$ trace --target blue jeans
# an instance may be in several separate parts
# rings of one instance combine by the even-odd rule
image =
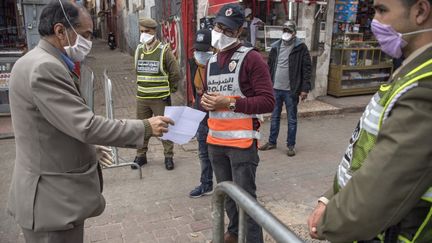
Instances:
[[[269,144],[277,144],[277,140],[279,132],[281,115],[283,103],[285,103],[287,115],[288,124],[287,135],[287,146],[294,146],[296,142],[297,122],[297,106],[299,101],[299,97],[290,91],[274,89],[274,94],[276,102],[276,105],[272,113],[271,120],[271,124],[269,140]]]
[[[206,141],[209,129],[207,124],[208,118],[208,113],[205,118],[200,122],[197,132],[198,150],[198,155],[200,160],[201,170],[201,175],[200,180],[201,184],[209,186],[213,186],[213,171],[211,163],[209,158],[208,151],[208,146]],[[195,109],[199,109],[199,104],[201,99],[199,95],[196,95]]]
[[[208,118],[208,114],[200,123],[197,133],[198,149],[198,153],[200,161],[201,167],[201,175],[200,182],[205,185],[212,186],[213,186],[213,171],[211,163],[209,158],[208,151],[208,146],[206,141],[208,132],[209,130],[207,122]]]

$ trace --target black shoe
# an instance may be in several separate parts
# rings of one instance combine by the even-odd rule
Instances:
[[[131,165],[131,169],[138,169],[138,166],[142,167],[143,165],[147,164],[147,159],[145,154],[144,156],[136,157],[135,158],[133,162],[139,166]]]
[[[172,170],[174,169],[174,165],[173,158],[165,158],[165,166],[167,170]]]
[[[213,192],[213,187],[214,186],[210,185],[201,184],[201,185],[197,187],[193,190],[190,192],[189,196],[192,198],[197,198],[201,197],[205,195],[211,195]]]

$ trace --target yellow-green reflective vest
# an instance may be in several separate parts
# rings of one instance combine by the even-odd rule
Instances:
[[[151,51],[145,51],[145,47],[142,43],[138,46],[135,54],[135,63],[137,78],[137,98],[142,99],[157,99],[164,98],[170,95],[170,88],[169,83],[168,76],[164,69],[164,59],[165,53],[167,49],[167,45],[160,43],[155,49]]]
[[[419,66],[403,77],[389,84],[385,84],[381,86],[379,91],[374,95],[365,110],[351,137],[350,142],[338,167],[334,185],[334,191],[336,192],[346,185],[351,178],[354,172],[361,167],[367,156],[376,143],[377,136],[382,125],[386,120],[397,100],[405,93],[418,86],[418,82],[424,81],[424,78],[432,76],[432,58]],[[399,242],[409,243],[432,242],[432,206],[428,214],[412,239],[408,239],[401,235],[397,238]],[[432,204],[432,184],[428,191],[423,195],[422,199]],[[379,235],[378,238],[383,240],[383,235]]]

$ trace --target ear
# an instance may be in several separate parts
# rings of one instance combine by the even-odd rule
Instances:
[[[428,0],[418,0],[416,4],[413,7],[412,11],[414,11],[415,15],[415,20],[417,25],[423,25],[427,20],[431,18],[431,2]]]
[[[67,34],[65,30],[65,27],[60,23],[58,23],[53,26],[54,32],[54,33],[59,39],[63,40],[67,37],[65,35]]]

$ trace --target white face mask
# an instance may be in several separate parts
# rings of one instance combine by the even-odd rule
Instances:
[[[74,61],[78,62],[82,62],[89,53],[91,51],[92,45],[92,41],[90,41],[86,39],[82,36],[78,34],[75,32],[77,35],[77,37],[74,45],[72,47],[66,30],[66,35],[69,45],[70,46],[65,46],[64,48],[68,56]]]
[[[287,41],[291,40],[293,36],[293,35],[287,32],[284,32],[282,35],[282,40]]]
[[[225,35],[214,30],[213,29],[211,33],[212,35],[212,46],[220,50],[222,50],[230,46],[235,43],[238,39],[233,37],[229,37]]]
[[[206,65],[208,60],[210,59],[213,54],[213,52],[194,51],[194,58],[198,64],[205,65]]]
[[[144,33],[141,33],[140,38],[140,42],[146,44],[148,44],[154,37],[155,36],[147,33],[142,32]]]
[[[68,34],[66,29],[66,35],[69,45],[70,46],[65,46],[64,48],[67,54],[73,61],[80,62],[84,60],[85,58],[89,53],[92,47],[92,41],[86,39],[82,36],[77,33],[73,26],[70,22],[66,14],[62,3],[61,0],[59,0],[63,13],[67,21],[77,36],[76,40],[74,45],[72,47],[71,45]]]

